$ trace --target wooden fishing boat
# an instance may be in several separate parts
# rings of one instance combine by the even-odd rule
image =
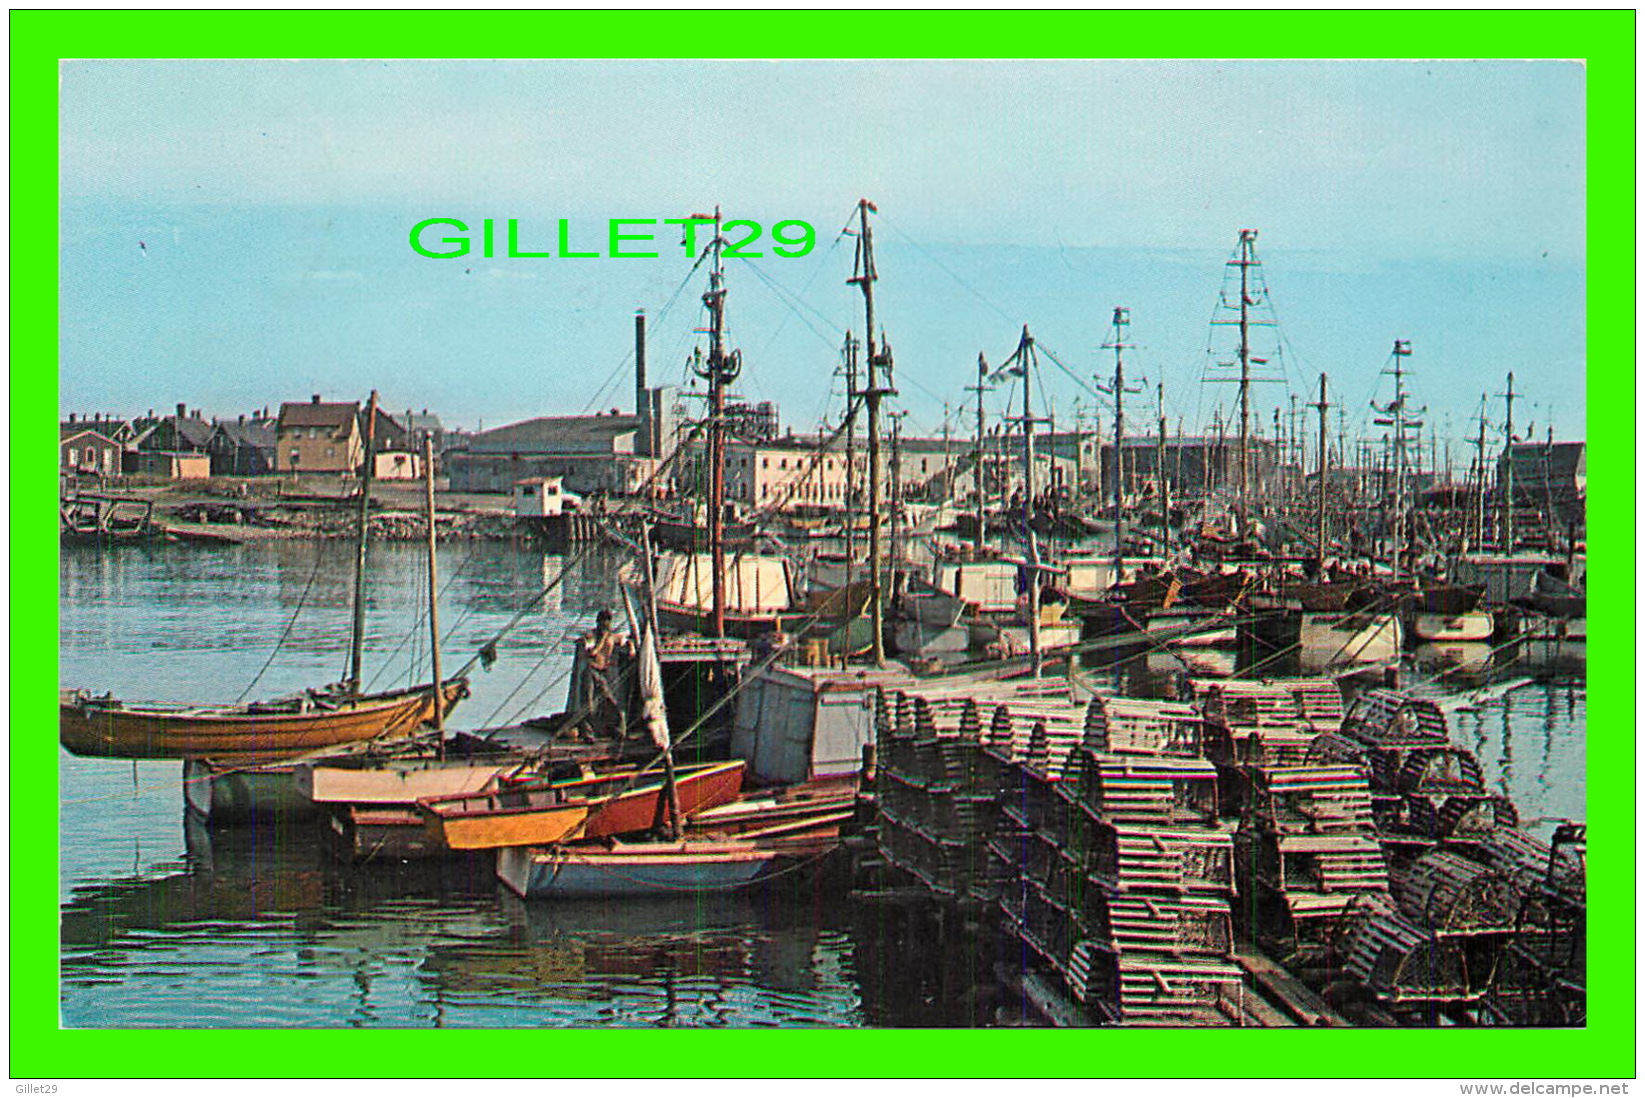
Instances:
[[[1586,594],[1584,589],[1576,587],[1545,570],[1537,573],[1533,579],[1531,592],[1523,601],[1545,615],[1563,619],[1573,619],[1586,618]]]
[[[808,617],[798,596],[788,560],[782,557],[739,552],[726,559],[723,575],[723,615],[726,635],[747,639],[775,633],[793,633]],[[710,633],[714,614],[713,560],[710,554],[659,552],[654,559],[657,611],[660,625],[669,631]]]
[[[626,768],[603,775],[547,785],[506,786],[482,792],[419,799],[417,805],[427,825],[453,850],[472,850],[555,843],[576,838],[598,838],[651,829],[666,817],[665,774],[661,771]],[[680,768],[675,779],[680,812],[685,816],[732,800],[740,790],[746,763],[739,760]]]
[[[527,899],[605,898],[675,896],[697,892],[726,891],[748,887],[786,867],[824,858],[840,846],[839,826],[853,814],[850,808],[820,810],[775,820],[752,811],[743,818],[741,830],[733,834],[692,828],[682,839],[646,842],[575,843],[544,847],[514,847],[498,852],[497,877],[516,894]]]
[[[312,690],[291,698],[261,703],[216,706],[120,701],[109,696],[93,697],[83,691],[64,691],[60,696],[60,741],[71,753],[84,756],[135,758],[208,758],[221,761],[270,761],[379,737],[409,734],[434,716],[434,692],[429,685],[368,695]],[[467,678],[446,680],[442,690],[444,713],[468,694]]]
[[[374,693],[361,693],[366,598],[367,518],[370,509],[375,430],[378,410],[377,393],[373,390],[366,414],[365,446],[361,466],[349,671],[343,683],[268,702],[223,705],[125,701],[80,690],[60,693],[60,742],[74,754],[103,757],[207,759],[236,766],[257,762],[275,762],[342,745],[411,733],[431,721],[438,728],[453,705],[468,695],[467,679],[462,673],[447,680],[440,674],[437,612],[430,615],[433,638],[433,675],[427,685]],[[429,475],[429,594],[431,606],[438,608],[434,556],[432,479]]]

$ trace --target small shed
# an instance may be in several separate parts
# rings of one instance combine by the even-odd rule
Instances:
[[[559,516],[564,512],[566,497],[562,487],[563,477],[527,477],[515,482],[513,488],[514,511],[516,518],[538,518]]]

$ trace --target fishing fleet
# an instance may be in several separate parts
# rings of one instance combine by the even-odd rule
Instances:
[[[728,461],[770,461],[740,439],[728,398],[744,366],[727,333],[727,265],[752,224],[712,214],[683,219],[707,282],[693,372],[705,387],[702,414],[658,453],[635,490],[597,501],[562,496],[532,523],[579,514],[567,555],[515,623],[595,553],[620,552],[619,596],[570,651],[563,707],[512,725],[463,728],[454,719],[474,668],[497,658],[494,636],[451,676],[441,672],[433,453],[425,459],[431,674],[424,685],[376,695],[361,690],[376,396],[368,404],[358,502],[354,615],[347,675],[294,696],[230,705],[119,699],[73,683],[61,696],[61,743],[76,755],[181,759],[188,812],[213,829],[274,817],[312,821],[314,840],[345,862],[462,860],[482,865],[525,901],[657,899],[756,888],[816,889],[833,903],[879,906],[910,925],[965,926],[1015,960],[1009,980],[1048,1022],[1105,1025],[1581,1025],[1585,1016],[1585,826],[1574,819],[1534,829],[1450,729],[1448,705],[1529,679],[1550,648],[1580,664],[1586,634],[1584,526],[1526,476],[1508,374],[1504,454],[1493,475],[1483,407],[1472,469],[1460,481],[1441,470],[1412,392],[1411,341],[1395,340],[1386,369],[1392,398],[1373,407],[1379,450],[1330,432],[1331,384],[1265,434],[1252,404],[1271,362],[1257,344],[1268,302],[1253,229],[1240,231],[1213,324],[1233,341],[1214,381],[1237,385],[1235,411],[1197,439],[1170,432],[1163,384],[1140,411],[1129,308],[1115,307],[1093,391],[1111,411],[1111,433],[1056,430],[1041,373],[1063,365],[1024,325],[1011,354],[967,377],[975,436],[942,439],[941,476],[904,485],[894,355],[875,302],[874,203],[859,201],[851,230],[864,323],[841,346],[847,403],[836,421],[764,479]],[[439,225],[466,235],[458,219],[433,218],[412,229],[412,248],[434,258],[467,255],[470,237],[422,238]],[[785,256],[810,252],[816,232],[792,220],[771,229]],[[652,239],[628,221],[611,223],[611,248]],[[639,317],[635,349],[643,394],[646,331]],[[1004,396],[1005,413],[990,432],[986,406]],[[1489,686],[1484,671],[1506,667],[1518,677]]]

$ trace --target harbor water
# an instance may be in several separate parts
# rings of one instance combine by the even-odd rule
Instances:
[[[798,880],[745,896],[698,896],[640,903],[522,903],[479,868],[340,864],[328,858],[305,825],[208,831],[184,815],[181,762],[79,759],[60,754],[61,1021],[68,1027],[925,1026],[1023,1024],[1029,1015],[996,988],[993,963],[914,931],[884,909],[857,910],[840,889]],[[232,546],[62,550],[60,685],[128,698],[222,702],[279,695],[336,680],[344,673],[352,592],[353,549],[343,542],[284,541]],[[1546,835],[1544,820],[1584,817],[1585,683],[1573,654],[1523,651],[1432,681],[1433,690],[1465,691],[1505,677],[1537,680],[1498,697],[1487,692],[1452,715],[1453,735],[1479,755],[1490,784],[1513,798],[1529,828]],[[589,556],[501,642],[492,668],[471,673],[473,695],[452,714],[453,728],[488,727],[562,709],[572,642],[604,607],[618,608],[615,556]],[[526,545],[478,541],[441,546],[443,654],[447,674],[499,632],[560,570],[565,559]],[[410,545],[373,545],[364,677],[375,690],[428,679],[424,554]],[[1136,682],[1160,676],[1141,659],[1112,674]]]

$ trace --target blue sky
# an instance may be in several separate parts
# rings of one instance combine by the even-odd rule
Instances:
[[[463,426],[630,403],[631,313],[644,307],[653,318],[652,380],[677,381],[700,316],[688,261],[670,248],[657,260],[428,260],[411,253],[405,233],[424,216],[517,218],[540,239],[564,216],[581,236],[613,217],[672,217],[720,205],[734,218],[810,220],[820,236],[812,256],[730,264],[732,333],[746,354],[746,395],[779,401],[786,421],[807,429],[829,411],[840,334],[862,323],[843,226],[859,196],[879,204],[880,316],[896,349],[902,396],[914,426],[929,433],[963,397],[979,350],[1002,359],[1024,324],[1081,378],[1112,369],[1101,348],[1115,304],[1131,308],[1137,372],[1166,385],[1167,414],[1194,429],[1233,388],[1199,383],[1226,348],[1208,326],[1239,229],[1255,228],[1284,343],[1283,383],[1259,388],[1259,412],[1311,400],[1321,370],[1361,423],[1395,337],[1413,341],[1417,398],[1457,432],[1511,369],[1525,394],[1515,425],[1583,434],[1584,79],[1580,64],[1543,62],[226,62],[81,61],[62,66],[62,410],[132,413],[182,402],[222,415],[318,393],[346,400],[378,387],[390,407],[429,407]],[[1059,370],[1043,378],[1063,417],[1095,397]]]

